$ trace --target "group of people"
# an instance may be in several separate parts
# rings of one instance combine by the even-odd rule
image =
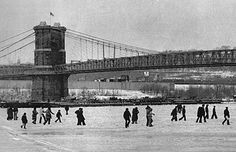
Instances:
[[[54,114],[49,106],[45,111],[43,107],[41,107],[38,112],[35,106],[32,112],[32,123],[36,125],[37,119],[37,115],[39,115],[39,123],[42,123],[42,120],[44,120],[43,124],[50,124],[52,116]],[[137,106],[132,111],[132,116],[127,107],[124,113],[123,112],[123,117],[125,120],[125,128],[128,128],[132,119],[132,124],[137,124],[139,111]],[[203,105],[198,107],[196,123],[202,123],[203,120],[205,123],[208,118],[209,120],[209,109],[207,104],[205,107],[204,103]],[[174,108],[171,112],[171,117],[172,115],[171,121],[178,121],[177,117],[178,113],[182,113],[182,117],[178,119],[180,120],[184,119],[182,120],[186,121],[186,111],[185,106],[179,105],[178,105],[174,107]],[[148,104],[145,109],[146,111],[146,126],[151,127],[153,126],[153,120],[152,118],[155,114],[152,112],[153,110]],[[15,108],[10,107],[8,108],[7,109],[7,120],[13,120],[11,119],[17,120],[18,116],[17,117],[18,109],[19,108],[13,107]],[[75,111],[75,113],[77,117],[77,125],[86,125],[85,122],[85,118],[83,114],[83,110],[84,109],[80,108],[79,109]],[[225,122],[229,125],[230,125],[229,118],[230,118],[230,114],[227,106],[224,111],[224,120],[222,123],[224,126]],[[27,118],[26,113],[24,113],[21,118],[22,123],[21,128],[25,128],[26,130],[26,125],[28,122]],[[62,115],[60,110],[58,110],[56,114],[56,118],[55,122],[62,122],[61,119]],[[218,118],[216,112],[216,107],[214,106],[212,110],[212,114],[211,119],[216,119]],[[66,115],[68,115],[69,107],[65,106]]]
[[[18,115],[18,108],[17,107],[11,108],[13,107],[8,107],[7,110],[7,120],[13,120],[11,119],[16,120],[18,119],[17,113]]]
[[[132,124],[137,124],[138,118],[138,114],[139,112],[138,107],[134,107],[136,108],[133,108],[132,112],[132,116],[131,117],[131,113],[130,113],[128,108],[126,108],[125,113],[124,111],[123,117],[125,121],[125,128],[128,128],[130,123],[130,118],[132,118]],[[153,120],[152,118],[154,114],[155,115],[152,111],[153,109],[149,106],[147,104],[146,111],[146,126],[150,127],[154,126],[152,124]]]
[[[125,113],[124,111],[123,117],[125,120],[125,128],[128,128],[130,123],[130,118],[132,117],[132,125],[133,124],[137,124],[138,118],[138,114],[139,112],[138,107],[134,107],[136,108],[133,108],[132,112],[132,116],[131,115],[131,113],[130,113],[128,108],[126,108]]]
[[[208,118],[209,120],[209,112],[208,105],[205,106],[204,104],[198,108],[197,114],[197,118],[196,123],[202,123],[202,119],[203,119],[205,123]],[[227,106],[224,111],[224,121],[222,123],[223,126],[226,121],[228,126],[229,125],[231,124],[229,122],[230,114]],[[216,112],[215,105],[212,110],[212,114],[211,119],[215,119],[213,118],[217,119],[218,118]]]
[[[37,116],[39,116],[39,121],[40,125],[43,121],[44,126],[45,124],[49,124],[51,123],[52,115],[54,115],[50,107],[47,107],[46,111],[45,109],[44,111],[44,107],[39,108],[38,112],[36,107],[34,107],[32,113],[32,123],[35,124],[37,123]],[[18,116],[17,117],[18,109],[19,108],[15,108],[9,107],[7,109],[7,120],[13,120],[11,119],[17,120]],[[74,113],[77,115],[77,119],[78,119],[77,125],[86,125],[85,123],[85,119],[83,115],[83,110],[84,109],[80,108]],[[27,116],[26,113],[24,113],[21,118],[22,123],[21,128],[22,128],[26,129],[26,125],[28,122]],[[61,116],[62,118],[61,110],[58,110],[56,114],[56,118],[55,123],[59,121],[61,124]],[[65,106],[65,111],[68,116],[69,106]]]
[[[39,115],[39,123],[42,123],[42,118],[44,121],[43,123],[44,125],[48,123],[49,124],[50,124],[52,116],[53,115],[55,114],[52,112],[50,107],[48,107],[45,111],[43,107],[40,108],[38,112],[36,107],[34,107],[32,113],[32,123],[35,124],[36,124],[37,120],[37,115]],[[26,125],[28,122],[28,120],[25,112],[21,118],[22,123],[21,128],[22,128],[26,129]],[[57,119],[55,122],[57,122],[59,119],[59,122],[61,122],[61,118],[62,116],[60,111],[59,109],[56,115]]]
[[[171,117],[172,115],[171,121],[177,121],[178,119],[177,117],[178,113],[182,113],[182,117],[179,118],[179,121],[183,120],[186,121],[186,107],[179,104],[178,105],[174,107],[174,108],[171,112]],[[204,104],[198,108],[197,113],[197,118],[196,123],[202,123],[202,119],[205,123],[207,118],[208,120],[209,118],[209,111],[208,104],[205,106]],[[148,106],[144,109],[146,109],[146,126],[151,127],[152,127],[153,119],[152,120],[153,115],[156,115],[152,112],[152,108],[149,106]],[[123,115],[123,116],[125,120],[125,128],[129,127],[130,119],[131,115],[128,108],[127,107]],[[228,126],[229,124],[230,126],[229,117],[230,119],[230,114],[227,106],[224,111],[224,121],[221,123],[224,125],[226,121]],[[132,125],[135,122],[137,124],[138,117],[138,112],[139,114],[137,107],[135,107],[132,112]],[[211,119],[217,119],[216,108],[217,107],[213,106]],[[135,121],[133,119],[136,118],[137,118]]]
[[[205,107],[204,103],[203,105],[198,107],[197,114],[196,124],[197,123],[202,123],[202,119],[204,122],[208,122],[205,120],[209,119],[209,110],[208,105],[209,107],[208,103]],[[175,120],[176,122],[177,120],[177,114],[182,112],[182,117],[178,119],[180,120],[184,119],[185,122],[186,120],[186,110],[184,105],[183,107],[180,105],[178,105],[172,110],[171,115],[172,116],[171,121]],[[229,120],[230,116],[229,111],[227,106],[224,111],[224,118],[225,118],[223,122],[222,121],[223,126],[226,121],[228,126],[229,124],[230,126]],[[217,107],[213,106],[211,119],[217,119],[218,117],[217,118],[216,108]],[[179,110],[180,109],[182,110]]]

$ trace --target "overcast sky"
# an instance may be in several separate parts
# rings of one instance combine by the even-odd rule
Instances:
[[[174,50],[185,49],[212,49],[224,45],[236,46],[236,0],[0,0],[0,41],[8,37],[27,30],[31,29],[41,21],[45,21],[50,22],[49,12],[53,12],[55,16],[50,19],[54,22],[59,22],[64,26],[71,29],[107,39],[123,43],[150,49],[160,51],[172,49]]]

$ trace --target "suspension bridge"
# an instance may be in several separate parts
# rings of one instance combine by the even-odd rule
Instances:
[[[6,44],[0,48],[0,60],[4,61],[11,55],[14,59],[14,54],[18,53],[18,56],[22,56],[26,58],[34,53],[34,64],[2,65],[0,67],[0,78],[32,77],[32,100],[39,101],[43,101],[48,99],[57,100],[68,95],[68,78],[70,74],[113,71],[159,69],[203,67],[236,66],[236,49],[216,50],[179,51],[170,51],[158,52],[154,50],[141,48],[108,40],[66,28],[58,23],[54,24],[54,26],[48,25],[44,22],[42,22],[33,28],[1,41],[0,44]],[[69,63],[66,63],[65,41],[70,41],[72,46],[74,46],[72,50],[67,50],[67,53],[72,52],[75,59],[70,61]],[[35,49],[25,53],[24,52],[27,48],[27,47],[34,45]],[[10,44],[8,41],[21,37]]]

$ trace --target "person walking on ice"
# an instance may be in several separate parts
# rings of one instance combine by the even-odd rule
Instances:
[[[26,113],[24,113],[21,119],[22,121],[22,123],[21,128],[22,128],[26,129],[26,125],[28,122],[27,118]]]
[[[146,109],[146,126],[149,126],[149,122],[148,115],[152,108],[148,105],[147,106],[145,109]]]
[[[153,126],[152,122],[153,122],[152,116],[155,115],[152,111],[152,108],[150,108],[150,112],[148,114],[148,124],[149,122],[148,127],[152,127]]]
[[[125,120],[125,128],[128,128],[130,123],[130,119],[131,115],[128,108],[126,108],[125,113],[124,111],[123,117]]]
[[[208,103],[205,108],[205,119],[209,119],[209,114]]]
[[[51,110],[51,108],[49,106],[48,109],[45,111],[46,115],[46,119],[44,123],[45,126],[46,123],[50,124],[50,121],[52,117],[52,114],[54,114]]]
[[[223,122],[222,123],[223,126],[226,121],[227,121],[227,125],[230,125],[229,120],[230,116],[229,111],[227,106],[224,111],[224,118],[225,118]]]
[[[138,112],[138,107],[135,107],[132,112],[132,124],[135,124],[133,123],[137,124],[138,116],[139,110]]]
[[[17,120],[18,118],[17,113],[18,115],[18,109],[19,108],[15,107],[13,109],[13,116],[14,120]]]
[[[185,106],[183,106],[182,111],[182,116],[179,120],[185,119],[183,120],[186,121],[186,111]]]
[[[202,123],[202,117],[204,120],[204,122],[206,122],[205,115],[204,105],[203,105],[199,107],[197,113],[197,118],[196,123],[199,123],[197,122]]]
[[[67,104],[65,107],[66,115],[68,115],[69,107]]]
[[[36,124],[37,116],[38,113],[35,106],[32,112],[32,121],[33,119],[32,123],[35,124]]]
[[[82,108],[78,108],[80,109],[75,111],[75,112],[77,116],[77,121],[78,119],[77,124],[78,125],[82,125],[80,124],[85,125],[86,125],[85,122],[85,118],[83,114],[83,109]]]
[[[172,110],[171,115],[172,116],[171,121],[175,120],[176,122],[177,120],[177,106]]]
[[[59,119],[60,124],[61,123],[61,119],[62,115],[60,111],[59,109],[56,115],[57,119],[55,122],[57,122]]]
[[[217,119],[217,116],[215,106],[213,108],[211,120],[212,119],[214,118]]]
[[[42,106],[39,110],[39,123],[43,122],[42,121],[42,117],[45,123],[46,119],[43,113],[44,113],[44,110]]]

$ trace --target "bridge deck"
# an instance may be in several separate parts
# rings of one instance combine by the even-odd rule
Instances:
[[[236,66],[236,52],[235,48],[230,50],[218,50],[202,51],[180,52],[168,52],[156,54],[147,55],[143,56],[125,57],[119,58],[112,58],[100,60],[93,60],[89,61],[70,64],[59,65],[52,67],[24,67],[8,66],[4,66],[0,67],[0,77],[14,77],[25,76],[44,75],[65,74],[88,73],[98,72],[113,71],[135,70],[150,69],[159,69],[182,68],[207,67],[228,66]]]

